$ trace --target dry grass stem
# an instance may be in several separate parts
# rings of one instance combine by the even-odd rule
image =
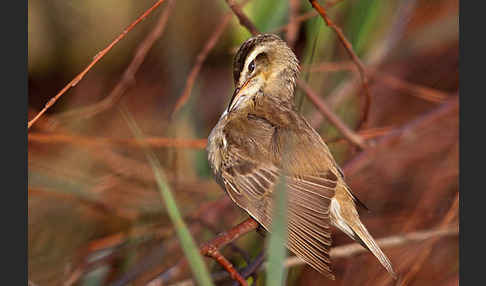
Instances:
[[[425,247],[418,257],[415,258],[411,267],[409,267],[409,270],[404,276],[401,280],[402,285],[409,285],[413,279],[422,268],[423,265],[432,252],[433,246],[438,240],[437,236],[433,240],[428,243],[428,247]],[[454,200],[449,210],[441,222],[439,227],[444,227],[452,223],[457,217],[459,213],[459,192],[457,192]],[[384,284],[388,282],[387,278]],[[458,234],[458,228],[457,231]]]
[[[373,79],[377,80],[394,89],[402,90],[413,96],[417,97],[430,102],[441,103],[445,101],[449,96],[448,94],[439,90],[408,82],[392,75],[379,71],[375,68],[369,67],[368,71]],[[309,72],[332,72],[345,71],[360,72],[356,69],[356,65],[352,62],[341,62],[335,63],[330,62],[326,63],[322,63],[311,66]]]
[[[297,84],[305,93],[311,101],[319,110],[343,135],[347,139],[355,145],[364,150],[366,146],[364,140],[360,136],[355,133],[330,110],[325,103],[323,103],[309,85],[301,80],[298,80]],[[231,5],[232,0],[227,0],[228,5],[230,6],[242,25],[246,28],[254,35],[259,33],[254,25],[238,7],[234,8]]]
[[[214,252],[234,241],[243,235],[258,228],[258,223],[249,217],[248,219],[228,230],[219,234],[213,239],[203,244],[200,248],[201,254],[214,258],[221,265],[225,268],[228,273],[238,281],[242,277],[236,271],[229,261],[220,254],[213,257]],[[183,259],[163,274],[156,277],[148,283],[150,286],[165,285],[167,280],[171,279],[166,276],[176,276],[181,273],[187,264],[187,260]],[[220,259],[224,258],[224,260]]]
[[[297,21],[298,14],[299,10],[300,2],[299,0],[290,0],[289,3],[289,22],[287,26],[286,33],[286,40],[289,47],[293,48],[295,44],[298,34],[299,27],[301,22]]]
[[[381,127],[365,129],[358,131],[358,135],[362,137],[364,140],[368,140],[383,136],[396,129],[396,127],[394,126],[388,126],[384,127]],[[343,138],[333,138],[335,139],[330,139],[324,141],[328,144],[333,143],[339,143],[350,142]]]
[[[455,236],[459,235],[459,230],[457,226],[452,226],[448,227],[444,227],[437,229],[428,230],[413,232],[405,234],[386,237],[377,240],[378,245],[383,249],[406,245],[408,244],[422,242],[432,239],[438,239],[446,237]],[[368,250],[364,248],[358,243],[351,243],[345,245],[333,247],[331,250],[330,254],[333,259],[347,258],[364,253],[368,253]],[[289,268],[305,264],[305,262],[296,256],[286,258],[283,267]],[[193,279],[187,279],[170,285],[173,286],[191,286],[195,285]],[[222,281],[228,278],[227,274],[218,273],[212,275],[215,281]],[[263,270],[266,266],[266,262],[262,266],[255,270],[257,271]]]
[[[196,57],[196,61],[187,78],[185,86],[181,96],[177,101],[173,110],[172,115],[176,114],[179,109],[188,101],[192,88],[204,62],[207,57],[209,53],[214,47],[228,25],[232,17],[233,12],[228,12],[222,19],[220,23],[216,28],[204,47]],[[242,7],[247,4],[249,0],[244,0],[241,4]],[[234,6],[238,9],[237,4],[231,1]]]
[[[301,80],[298,80],[297,84],[305,93],[311,102],[314,104],[324,117],[326,117],[343,135],[348,141],[362,149],[366,149],[366,145],[363,138],[356,133],[347,126],[319,97],[310,87],[308,84]]]
[[[157,40],[161,37],[165,30],[170,15],[175,4],[175,0],[168,0],[167,6],[161,14],[157,22],[151,31],[138,46],[131,61],[125,70],[120,80],[106,98],[95,104],[75,110],[65,112],[56,116],[60,119],[69,119],[75,117],[79,117],[83,119],[89,118],[112,107],[112,106],[118,102],[126,91],[135,84],[135,75],[151,49]]]
[[[241,25],[248,29],[248,30],[252,35],[256,35],[260,33],[259,32],[255,25],[253,24],[249,18],[245,15],[241,9],[234,0],[226,0],[226,2],[233,12],[237,17]]]
[[[133,22],[114,40],[105,48],[101,52],[97,53],[91,63],[79,74],[64,87],[61,91],[48,101],[44,107],[33,119],[28,122],[28,129],[52,106],[53,106],[58,99],[68,90],[76,85],[96,63],[100,60],[121,40],[139,23],[145,19],[148,15],[166,0],[158,0],[153,6],[148,9],[139,17]]]
[[[134,139],[110,138],[93,137],[74,135],[34,133],[29,133],[28,138],[29,142],[56,144],[62,144],[60,143],[82,146],[105,146],[107,147],[117,145],[128,147],[134,147],[138,148],[142,146]],[[180,148],[199,149],[203,149],[206,147],[207,139],[188,139],[172,138],[148,137],[143,139],[147,145],[153,148],[169,147]]]
[[[360,74],[364,90],[364,103],[362,109],[361,117],[358,125],[358,129],[366,127],[370,107],[371,103],[371,95],[369,90],[368,77],[366,72],[366,68],[354,51],[351,44],[347,39],[340,28],[334,24],[334,22],[328,17],[325,9],[319,4],[317,0],[309,0],[309,1],[316,11],[320,14],[327,26],[334,30],[338,38],[344,47],[348,54],[356,65]]]

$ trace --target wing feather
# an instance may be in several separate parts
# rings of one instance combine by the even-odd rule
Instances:
[[[315,269],[330,278],[334,278],[331,272],[329,252],[332,241],[331,237],[329,215],[329,206],[334,193],[338,178],[328,169],[317,175],[307,176],[286,176],[286,186],[288,198],[288,240],[287,245],[289,249]],[[275,186],[282,171],[274,166],[258,166],[249,162],[245,162],[243,167],[236,164],[221,171],[225,188],[232,200],[244,209],[266,229],[270,229],[272,217],[272,197]]]

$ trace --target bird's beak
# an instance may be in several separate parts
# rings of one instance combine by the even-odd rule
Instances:
[[[234,109],[234,108],[238,102],[239,99],[242,95],[250,80],[249,78],[241,87],[237,87],[234,92],[230,102],[227,110],[228,112]]]

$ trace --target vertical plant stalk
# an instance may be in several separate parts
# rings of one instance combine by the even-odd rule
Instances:
[[[233,227],[230,230],[219,233],[215,238],[201,245],[199,250],[201,254],[215,259],[210,252],[215,250],[218,250],[236,240],[243,235],[258,228],[259,224],[251,218],[248,219]],[[187,265],[187,259],[181,259],[178,263],[165,272],[159,275],[150,281],[148,285],[166,285],[170,279],[180,274]],[[223,263],[222,267],[226,270],[231,277],[242,276],[234,268],[229,261],[216,260],[219,264]],[[225,265],[226,261],[231,266]]]
[[[311,101],[319,110],[324,116],[330,120],[343,135],[345,138],[355,145],[362,149],[366,149],[366,145],[364,141],[361,137],[348,127],[347,127],[345,123],[340,120],[338,116],[334,114],[330,108],[323,102],[319,98],[306,83],[301,80],[297,80],[297,85],[304,91]],[[255,26],[241,10],[238,6],[231,6],[232,0],[225,0],[230,6],[235,14],[235,15],[239,20],[241,25],[248,29],[253,35],[257,35],[259,33]]]
[[[300,22],[296,20],[298,15],[300,5],[300,1],[298,0],[289,0],[289,21],[286,32],[286,38],[288,45],[293,49],[298,36],[299,26],[300,28]]]
[[[169,186],[166,182],[167,182],[160,163],[151,149],[147,146],[143,140],[143,134],[133,119],[125,109],[122,106],[120,109],[123,116],[129,126],[135,137],[144,148],[144,152],[153,170],[156,181],[162,198],[165,203],[169,216],[173,224],[180,241],[184,253],[188,260],[191,269],[196,279],[200,285],[209,286],[214,285],[210,277],[210,275],[189,230],[183,220]]]
[[[312,6],[321,16],[328,27],[334,30],[338,38],[344,47],[346,51],[352,60],[356,65],[358,69],[361,79],[364,90],[364,103],[362,109],[361,116],[360,120],[358,124],[358,129],[365,127],[367,123],[369,111],[371,103],[371,97],[369,89],[369,82],[365,67],[364,65],[354,51],[351,44],[344,35],[341,29],[337,26],[334,23],[327,15],[326,10],[319,4],[317,0],[308,0]]]
[[[287,226],[287,206],[286,183],[285,175],[282,175],[275,189],[275,193],[273,199],[273,205],[274,203],[272,218],[271,230],[268,242],[268,275],[266,281],[266,286],[280,286],[285,285],[286,273],[287,268],[283,267],[283,264],[286,259],[287,253],[286,247],[288,231]]]

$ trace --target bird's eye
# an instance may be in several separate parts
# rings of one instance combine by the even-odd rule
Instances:
[[[249,72],[250,74],[254,71],[255,65],[254,59],[253,61],[251,61],[248,67]]]

